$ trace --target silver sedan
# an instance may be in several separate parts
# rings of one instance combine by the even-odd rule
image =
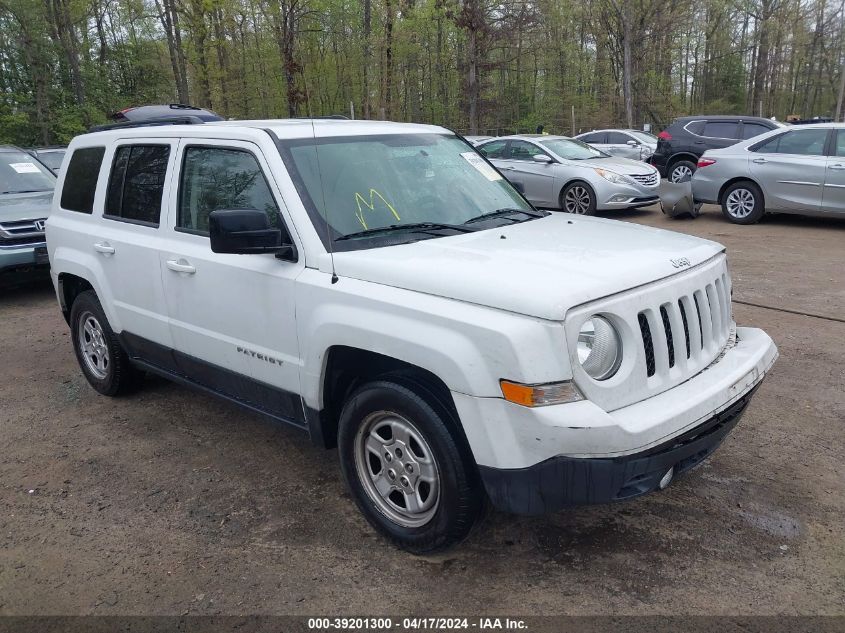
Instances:
[[[601,210],[633,208],[650,205],[658,201],[659,174],[655,168],[643,162],[610,156],[577,140],[562,136],[525,135],[498,138],[478,145],[478,150],[490,160],[535,206],[560,209],[571,213],[592,214]]]
[[[602,130],[596,130],[573,137],[610,155],[633,159],[647,161],[654,153],[657,146],[657,137],[647,132],[629,129],[606,129]]]
[[[697,169],[692,178],[692,190],[695,201],[720,204],[726,219],[738,224],[750,224],[759,221],[766,212],[771,212],[823,216],[834,214],[845,214],[845,124],[827,123],[780,128],[729,147],[705,152],[699,160]]]

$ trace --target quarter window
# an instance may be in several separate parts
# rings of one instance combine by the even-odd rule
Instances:
[[[238,149],[194,146],[185,149],[180,185],[177,229],[207,235],[209,230],[209,216],[212,211],[224,209],[257,209],[266,212],[271,227],[283,229],[278,207],[273,197],[266,179],[256,158],[249,152]]]
[[[124,145],[117,148],[114,159],[108,187],[104,216],[113,219],[117,219],[154,226],[159,226],[164,184],[170,151],[170,145]]]
[[[705,123],[702,135],[706,137],[729,139],[736,139],[738,138],[736,121],[709,121]]]
[[[759,153],[770,153],[823,156],[828,129],[812,129],[810,130],[792,130],[769,139],[753,150]]]
[[[72,154],[65,177],[61,200],[61,208],[88,214],[92,213],[95,194],[99,174],[105,150],[104,147],[77,148]]]

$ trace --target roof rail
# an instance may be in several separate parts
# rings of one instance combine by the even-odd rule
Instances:
[[[88,132],[96,132],[109,130],[133,128],[153,126],[202,124],[206,123],[200,117],[191,115],[180,115],[178,116],[169,116],[152,118],[141,121],[130,121],[107,124],[96,125],[89,128]]]

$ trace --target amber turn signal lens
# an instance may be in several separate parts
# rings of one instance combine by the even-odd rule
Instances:
[[[578,401],[583,399],[582,395],[572,382],[568,381],[561,382],[529,385],[503,380],[499,381],[505,400],[522,406],[531,407],[545,406]]]

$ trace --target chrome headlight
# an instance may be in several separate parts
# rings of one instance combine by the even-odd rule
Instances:
[[[614,375],[620,366],[622,358],[622,348],[620,335],[610,322],[605,318],[594,314],[581,327],[578,337],[577,350],[578,358],[585,372],[595,380],[605,380]]]
[[[599,168],[595,168],[595,172],[610,182],[617,184],[631,184],[634,182],[626,176],[614,172]]]

